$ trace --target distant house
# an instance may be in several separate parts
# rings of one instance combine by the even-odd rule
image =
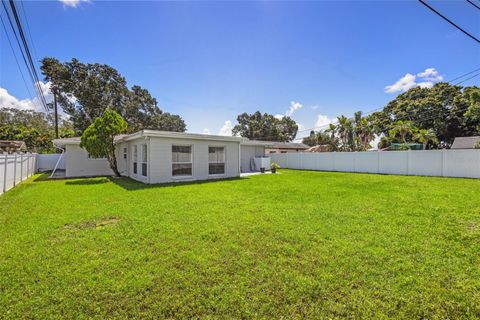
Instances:
[[[24,141],[23,141],[3,140],[0,140],[0,153],[12,153],[20,151],[25,151],[27,150],[26,145]]]
[[[451,149],[474,149],[477,143],[480,143],[480,136],[473,136],[469,137],[456,137],[451,147]]]
[[[307,152],[314,153],[323,152],[330,152],[332,148],[331,147],[330,145],[317,145],[315,146],[310,147],[304,151]]]
[[[255,140],[249,140],[243,144],[248,145],[255,146],[264,148],[264,152],[266,155],[276,153],[286,153],[299,152],[303,152],[309,148],[311,148],[307,145],[302,143],[284,142],[267,141]]]

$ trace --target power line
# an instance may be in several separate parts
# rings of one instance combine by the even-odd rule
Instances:
[[[476,77],[480,75],[480,73],[478,73],[474,75],[455,84],[456,85],[458,85],[467,81]]]
[[[37,96],[41,103],[40,93],[37,86],[33,75],[26,58],[21,44],[11,18],[10,15],[9,11],[4,1],[2,0],[2,4],[4,9],[11,28],[16,41],[23,59],[24,63],[29,75],[35,90]],[[43,107],[43,102],[42,105]]]
[[[10,7],[16,23],[19,34],[23,44],[23,48],[27,57],[28,62],[27,69],[29,64],[31,73],[33,77],[34,84],[39,94],[40,101],[44,108],[48,114],[48,107],[46,101],[35,66],[28,46],[18,14],[13,0],[10,0]],[[8,16],[9,14],[4,2],[2,1],[3,4]],[[15,31],[12,25],[12,27],[13,31]],[[18,38],[16,35],[17,40],[18,42]],[[10,16],[9,19],[10,21]]]
[[[19,62],[17,58],[16,54],[9,36],[7,30],[6,26],[1,15],[0,16],[0,20],[2,24],[4,30],[11,49],[18,68],[19,70],[24,83],[30,98],[32,98],[33,97],[30,90],[25,78]]]
[[[26,11],[24,5],[24,1],[20,1],[20,2],[22,9],[24,20],[26,24],[27,30],[29,36],[30,42],[32,46],[33,50],[33,54],[36,61],[38,61],[37,57],[38,57],[37,51],[30,31],[29,23],[27,17]]]
[[[464,77],[475,72],[480,71],[480,68],[478,68],[476,69],[471,71],[460,76],[455,78],[448,81],[446,82],[449,83],[455,81]]]
[[[41,99],[47,113],[48,113],[48,108],[46,100],[44,95],[43,90],[41,87],[39,78],[28,46],[18,14],[13,0],[10,0],[10,6],[14,16],[20,36],[24,45],[24,48],[26,52],[32,71],[36,81],[36,85],[37,85],[40,92]]]
[[[476,5],[475,3],[470,0],[466,0],[466,1],[479,10],[480,10],[480,6]]]
[[[463,33],[471,38],[475,41],[480,44],[480,40],[456,24],[448,18],[432,7],[423,0],[417,0],[421,3],[439,16],[448,22]]]

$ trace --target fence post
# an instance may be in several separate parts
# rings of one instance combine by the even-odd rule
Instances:
[[[5,154],[4,161],[4,174],[3,189],[4,194],[6,191],[7,175],[8,156],[8,154]]]
[[[31,177],[32,173],[32,155],[30,152],[29,159],[29,177]]]
[[[16,174],[17,158],[17,153],[15,153],[14,162],[14,169],[13,182],[13,186],[17,185],[16,184]]]
[[[21,153],[20,166],[20,181],[23,181],[23,153]]]
[[[30,154],[27,154],[27,170],[26,179],[30,178],[29,177],[30,167]]]

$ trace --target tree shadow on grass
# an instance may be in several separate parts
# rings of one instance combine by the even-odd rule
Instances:
[[[37,182],[54,181],[58,180],[65,181],[65,185],[74,186],[79,186],[98,185],[111,182],[126,190],[131,191],[141,190],[154,188],[173,187],[177,187],[189,185],[195,185],[227,181],[232,181],[249,179],[249,177],[236,177],[220,179],[214,179],[191,181],[183,181],[166,183],[152,184],[146,184],[127,177],[96,177],[74,178],[50,178],[50,173],[42,173],[32,181]]]
[[[94,185],[103,184],[107,183],[111,181],[111,179],[106,177],[101,177],[103,178],[90,178],[78,179],[70,180],[65,182],[66,185]]]
[[[126,177],[120,178],[109,178],[110,181],[121,187],[126,190],[131,191],[142,190],[147,189],[169,187],[179,187],[189,185],[197,185],[211,183],[227,181],[232,181],[248,179],[248,177],[238,177],[219,179],[213,179],[192,181],[174,182],[168,183],[150,184],[146,184],[142,183],[130,178]]]

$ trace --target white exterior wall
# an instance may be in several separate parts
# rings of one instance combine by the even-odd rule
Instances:
[[[239,142],[188,139],[178,138],[150,137],[144,138],[143,137],[128,142],[129,158],[127,162],[128,164],[129,176],[134,179],[146,183],[162,183],[184,181],[202,180],[220,178],[239,177]],[[172,145],[192,145],[192,176],[186,177],[174,177],[172,174]],[[225,174],[221,175],[209,175],[208,170],[208,146],[221,146],[225,147]],[[147,156],[148,160],[146,177],[141,175],[141,160],[142,144],[147,144]],[[134,145],[137,146],[138,167],[137,174],[133,174],[133,155]]]
[[[277,163],[284,168],[325,171],[358,172],[427,176],[465,177],[474,178],[480,178],[480,150],[473,149],[469,150],[439,150],[372,152],[344,152],[310,153],[270,154],[272,161]]]
[[[66,144],[65,159],[65,163],[66,177],[75,177],[98,176],[104,176],[113,175],[113,172],[110,168],[107,159],[89,159],[87,151],[76,144]]]
[[[249,172],[251,171],[250,164],[251,159],[255,157],[261,156],[265,156],[265,147],[261,146],[247,145],[241,145],[240,150],[241,148],[241,172]]]

